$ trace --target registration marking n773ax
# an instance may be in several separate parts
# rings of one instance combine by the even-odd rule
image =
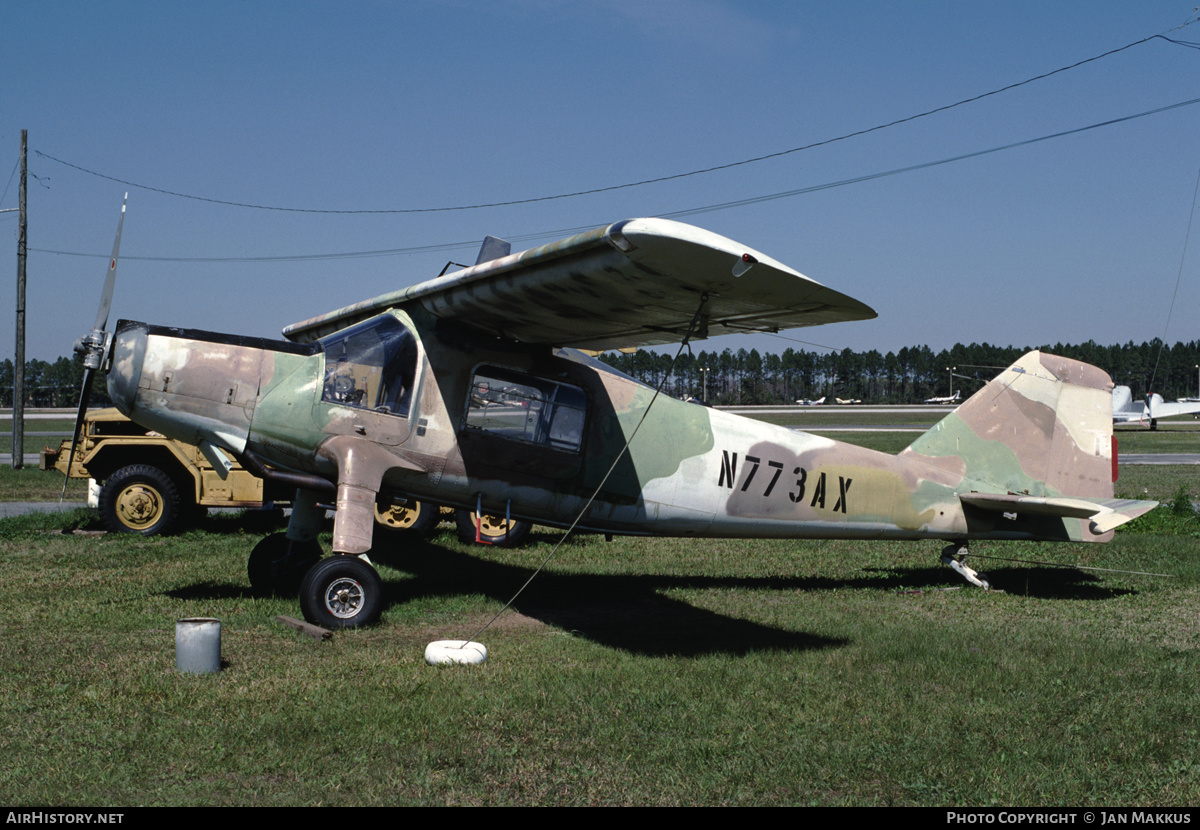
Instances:
[[[722,450],[722,462],[718,483],[719,487],[734,489],[737,477],[738,453]],[[788,491],[788,498],[794,503],[800,503],[805,497],[808,470],[797,465],[792,472],[796,477],[793,489]],[[747,472],[739,488],[739,492],[748,492],[763,462],[760,457],[746,454],[744,458]],[[848,495],[853,479],[838,474],[838,496],[832,510],[844,514],[848,512]],[[813,491],[810,507],[825,509],[826,502],[827,476],[823,470],[817,476]],[[770,497],[785,468],[783,462],[767,459],[766,464],[773,472],[762,493],[762,498]]]

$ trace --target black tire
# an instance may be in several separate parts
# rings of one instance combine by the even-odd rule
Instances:
[[[297,596],[304,577],[310,568],[318,562],[322,554],[319,542],[315,539],[308,542],[293,544],[284,533],[274,533],[260,540],[252,550],[247,563],[247,572],[252,590],[257,596]]]
[[[376,530],[422,536],[430,535],[440,522],[440,509],[437,505],[422,501],[411,501],[406,505],[393,505],[389,507],[382,507],[377,504],[375,508]]]
[[[111,532],[135,533],[148,536],[169,532],[179,520],[183,507],[182,500],[174,483],[168,475],[158,468],[146,465],[131,465],[117,471],[107,479],[100,492],[99,505],[102,520]]]
[[[308,571],[300,587],[300,604],[305,619],[312,624],[328,629],[344,629],[361,627],[377,622],[383,607],[383,583],[375,569],[358,557],[351,555],[335,555],[319,562]]]
[[[518,545],[525,539],[532,526],[531,522],[520,520],[511,520],[507,522],[503,516],[483,514],[478,530],[478,535],[484,542],[507,547]],[[462,543],[475,543],[477,530],[474,511],[457,509],[455,515],[458,537]]]

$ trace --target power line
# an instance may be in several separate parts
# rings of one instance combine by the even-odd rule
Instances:
[[[921,170],[1017,148],[1110,126],[1200,103],[1199,97],[1147,111],[995,147],[922,163],[790,190],[682,210],[657,214],[663,218],[682,218],[796,196]],[[156,262],[230,263],[279,262],[362,258],[471,249],[478,247],[479,241],[465,241],[369,251],[254,257],[155,257],[123,256],[123,261],[134,260]],[[510,237],[508,241],[517,242],[560,237],[591,230],[594,226],[569,227]],[[35,248],[30,249],[39,253],[106,259],[106,255]]]
[[[919,164],[813,186],[739,200],[663,214],[667,218],[684,217],[785,198],[920,170],[1025,146],[1121,123],[1175,109],[1200,103],[1200,97],[1144,112],[1004,145]]]
[[[889,122],[794,148],[696,170],[603,187],[558,194],[479,204],[418,208],[337,210],[263,205],[204,197],[141,184],[95,171],[36,150],[38,156],[84,173],[130,187],[180,198],[233,207],[283,212],[335,215],[387,215],[450,212],[514,206],[598,194],[698,176],[774,159],[876,132],[943,112],[1048,78],[1160,38],[1170,43],[1187,47],[1198,48],[1197,44],[1171,39],[1162,34],[1156,34],[1063,67],[974,96]],[[1172,31],[1191,25],[1196,20],[1189,20]]]

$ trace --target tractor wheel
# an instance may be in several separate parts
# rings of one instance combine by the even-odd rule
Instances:
[[[376,504],[375,511],[376,530],[423,536],[431,534],[440,522],[440,510],[437,505],[422,501],[411,501],[405,505],[398,504],[385,507]]]
[[[483,514],[477,525],[474,511],[458,509],[455,514],[458,537],[461,542],[467,543],[476,542],[477,536],[482,542],[510,547],[521,543],[532,528],[531,522],[519,520],[507,520],[502,516]]]
[[[102,519],[110,531],[139,534],[149,536],[167,532],[174,526],[182,511],[182,500],[174,483],[168,475],[158,468],[146,465],[131,465],[117,471],[107,479],[100,491],[99,506]]]

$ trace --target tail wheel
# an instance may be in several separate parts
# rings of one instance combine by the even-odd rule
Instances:
[[[110,476],[101,489],[99,503],[102,519],[110,531],[132,533],[150,536],[170,531],[181,514],[182,501],[175,484],[167,474],[158,468],[146,465],[129,465]]]
[[[383,605],[383,586],[381,578],[372,566],[355,556],[347,555],[335,555],[316,564],[306,574],[300,588],[300,604],[305,619],[312,624],[329,629],[344,629],[365,626],[376,622],[381,614]]]
[[[440,520],[440,510],[438,506],[424,501],[410,501],[404,505],[395,504],[388,506],[375,505],[375,519],[377,528],[417,535],[427,535],[435,529]]]
[[[509,546],[520,544],[526,537],[532,526],[530,522],[521,520],[507,520],[502,516],[483,514],[477,523],[474,511],[460,509],[455,511],[456,522],[459,540],[465,543],[475,542],[477,538],[485,543]]]

